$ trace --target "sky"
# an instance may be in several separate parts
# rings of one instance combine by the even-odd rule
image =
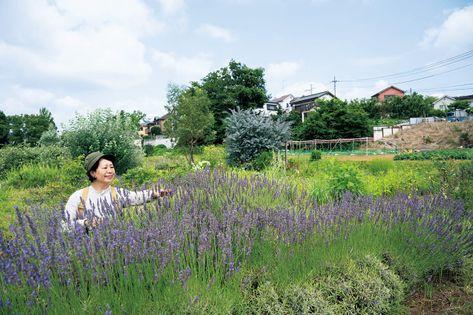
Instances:
[[[323,91],[335,93],[338,98],[346,100],[367,98],[392,84],[406,91],[437,96],[473,95],[473,1],[448,0],[398,0],[140,0],[0,0],[0,110],[7,114],[37,114],[42,106],[51,112],[57,125],[66,128],[76,114],[85,115],[99,108],[109,108],[113,110],[142,111],[150,119],[164,115],[168,83],[187,85],[192,81],[199,81],[209,73],[226,66],[232,59],[252,68],[263,68],[267,92],[270,98],[292,93],[295,97]]]

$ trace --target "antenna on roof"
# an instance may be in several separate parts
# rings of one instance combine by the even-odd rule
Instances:
[[[336,83],[340,81],[335,79],[337,78],[334,76],[334,79],[331,81],[329,82],[333,83],[334,87],[334,96],[336,96]]]

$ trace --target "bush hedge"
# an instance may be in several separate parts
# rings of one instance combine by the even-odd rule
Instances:
[[[407,153],[400,154],[395,156],[393,160],[447,160],[451,159],[462,160],[473,160],[473,149],[446,149],[444,150],[436,150]]]

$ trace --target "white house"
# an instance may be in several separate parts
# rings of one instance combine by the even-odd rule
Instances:
[[[448,105],[453,104],[451,103],[455,102],[455,98],[451,97],[445,95],[433,103],[433,108],[437,110],[446,110],[448,109]]]
[[[254,111],[265,116],[268,116],[277,114],[278,109],[279,109],[285,112],[289,112],[291,109],[290,103],[294,98],[291,93],[277,98],[274,98],[264,104],[262,108],[259,108]]]

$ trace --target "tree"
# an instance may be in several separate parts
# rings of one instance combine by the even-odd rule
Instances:
[[[227,160],[230,165],[238,166],[242,165],[247,166],[260,155],[265,152],[272,150],[278,150],[290,137],[290,123],[281,119],[274,121],[269,117],[265,117],[257,114],[250,110],[231,110],[231,114],[227,120],[228,127],[226,133],[225,145],[227,153]]]
[[[304,140],[321,139],[354,138],[369,136],[370,134],[368,115],[358,103],[348,104],[346,102],[336,99],[325,101],[319,101],[317,109],[309,114],[302,126],[302,136]]]
[[[8,119],[10,132],[8,136],[8,143],[13,145],[24,144],[25,140],[24,131],[24,123],[23,116],[21,115],[11,115],[13,116],[8,116]]]
[[[10,130],[7,116],[5,115],[3,111],[0,111],[0,147],[8,143],[8,139],[9,131]]]
[[[135,143],[139,138],[136,128],[136,124],[128,113],[115,113],[108,109],[99,109],[85,116],[78,114],[69,123],[62,134],[62,141],[66,147],[68,147],[73,157],[84,156],[94,151],[100,151],[106,154],[113,154],[116,158],[115,167],[118,173],[123,173],[128,169],[141,165],[143,156],[143,152]]]
[[[381,106],[383,111],[389,118],[406,119],[413,117],[424,117],[429,116],[433,108],[432,105],[432,98],[428,97],[425,97],[422,95],[414,92],[412,95],[406,95],[402,97],[395,96],[386,99]]]
[[[211,141],[215,135],[212,129],[214,122],[214,117],[210,109],[210,101],[205,91],[196,85],[186,89],[179,89],[176,85],[168,86],[168,95],[172,95],[168,100],[168,104],[167,108],[169,112],[169,116],[165,123],[165,132],[169,137],[178,140],[176,145],[185,148],[186,152],[186,158],[190,164],[194,164],[193,156],[196,147],[199,143]]]
[[[208,74],[202,81],[200,85],[210,99],[210,108],[215,118],[215,127],[216,135],[215,142],[221,143],[225,136],[225,120],[229,115],[231,110],[238,108],[243,110],[261,107],[268,99],[266,93],[263,68],[252,69],[241,63],[231,60],[228,66]]]
[[[162,134],[162,130],[161,130],[160,126],[159,126],[155,125],[157,126],[152,126],[150,130],[151,135],[158,136],[156,135],[160,135]]]
[[[130,120],[132,125],[134,125],[137,132],[139,130],[141,126],[141,122],[146,116],[147,115],[140,111],[136,111],[136,110],[131,113],[128,113],[122,110],[119,113],[120,116],[123,121]]]
[[[37,145],[43,133],[47,131],[51,128],[56,130],[56,126],[50,112],[45,108],[41,108],[38,114],[27,114],[8,116],[10,133],[8,139],[8,143],[16,145],[20,144]]]
[[[370,98],[371,99],[352,100],[349,105],[360,106],[368,115],[369,119],[371,119],[376,120],[381,119],[381,105],[376,99]]]
[[[470,106],[470,102],[466,100],[455,100],[454,102],[448,105],[448,109],[451,111],[453,111],[457,109],[464,110],[468,109]]]

